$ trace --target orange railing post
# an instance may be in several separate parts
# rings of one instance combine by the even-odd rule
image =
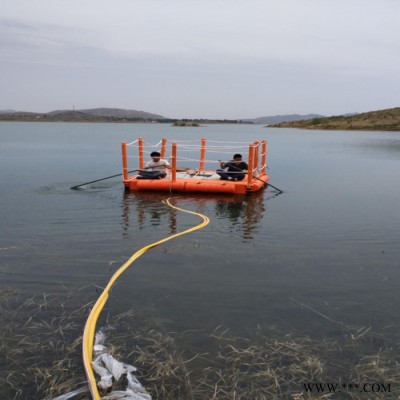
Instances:
[[[267,152],[267,142],[266,140],[262,140],[261,142],[262,146],[262,165],[261,174],[265,174],[266,176],[266,170]]]
[[[176,165],[177,147],[176,142],[173,142],[172,145],[172,182],[175,182],[176,180]]]
[[[139,162],[139,169],[143,169],[144,167],[144,158],[143,145],[143,141],[142,137],[139,137],[138,140],[138,144]]]
[[[164,159],[165,157],[166,147],[167,139],[166,138],[162,138],[161,150],[160,155],[161,153],[161,158]]]
[[[206,150],[206,140],[207,139],[203,138],[201,140],[201,150],[200,159],[199,170],[200,172],[204,171],[205,154]]]
[[[258,174],[259,162],[259,157],[260,143],[259,141],[255,141],[254,144],[254,159],[253,164],[254,162],[254,168],[252,169],[255,169]]]
[[[123,173],[123,179],[126,180],[128,179],[128,173],[127,154],[127,147],[125,142],[124,142],[121,144],[122,148],[122,155]]]
[[[250,188],[253,178],[254,152],[254,145],[252,144],[249,145],[248,164],[248,172],[247,183],[247,187]]]

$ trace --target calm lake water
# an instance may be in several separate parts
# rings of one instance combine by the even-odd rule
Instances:
[[[343,336],[343,326],[367,327],[382,335],[395,335],[400,329],[400,202],[400,133],[376,132],[336,132],[265,128],[261,126],[212,125],[198,128],[175,128],[162,124],[0,123],[0,167],[1,205],[0,257],[1,289],[12,288],[22,297],[71,291],[76,308],[98,297],[98,287],[104,287],[112,273],[137,250],[143,246],[199,223],[196,217],[173,211],[159,201],[166,196],[153,193],[125,193],[120,177],[103,181],[76,191],[70,190],[71,186],[121,172],[120,142],[131,142],[141,135],[148,143],[156,143],[163,137],[188,141],[205,137],[209,140],[250,142],[255,139],[267,139],[270,182],[285,192],[278,197],[271,188],[247,197],[191,195],[178,195],[174,201],[180,207],[206,214],[212,222],[207,227],[164,244],[145,254],[128,270],[114,288],[107,307],[110,314],[132,310],[146,310],[166,321],[166,329],[177,332],[192,330],[212,330],[219,326],[229,329],[233,334],[249,338],[258,327],[268,329],[272,327],[279,333],[327,339]]]

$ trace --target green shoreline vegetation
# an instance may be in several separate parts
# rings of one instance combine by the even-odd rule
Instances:
[[[200,127],[200,124],[196,122],[192,121],[177,121],[172,125],[175,127]]]
[[[253,123],[239,120],[223,119],[176,119],[159,117],[142,117],[122,116],[116,115],[112,116],[92,115],[78,111],[69,111],[55,114],[49,113],[12,112],[14,113],[0,113],[0,121],[15,122],[57,122],[100,123],[158,123],[173,124],[173,126],[184,126],[197,127],[202,126],[205,124],[251,124]]]
[[[359,130],[382,131],[400,131],[400,107],[358,114],[345,116],[334,116],[287,122],[282,122],[277,124],[269,125],[266,127],[281,128],[297,128],[317,130]]]
[[[58,122],[101,123],[162,123],[171,124],[175,127],[203,127],[208,124],[257,124],[257,119],[253,120],[229,119],[180,119],[168,118],[153,114],[137,111],[113,109],[92,109],[94,110],[74,111],[57,111],[46,113],[18,112],[0,112],[0,121],[17,122]],[[400,131],[400,107],[357,114],[323,117],[316,117],[309,119],[303,119],[294,121],[290,121],[267,125],[270,128],[296,128],[318,130],[358,130],[381,131]],[[286,116],[281,116],[283,120]]]

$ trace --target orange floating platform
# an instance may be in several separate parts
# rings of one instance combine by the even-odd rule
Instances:
[[[208,142],[203,137],[200,144],[195,145],[184,142],[173,142],[170,151],[167,147],[167,140],[163,139],[158,145],[146,145],[141,137],[134,142],[127,144],[122,142],[123,178],[124,189],[136,191],[183,192],[218,193],[241,194],[256,192],[263,188],[270,178],[266,173],[267,142],[263,140],[247,144],[248,150],[248,172],[243,180],[238,181],[230,180],[222,180],[215,170],[205,169],[205,164],[215,164],[218,168],[219,160],[205,158],[206,154],[222,156],[226,153],[232,154],[244,148],[243,142],[235,142],[230,145],[225,142]],[[151,147],[151,150],[156,150],[161,153],[161,157],[169,160],[172,168],[164,179],[144,179],[138,175],[137,171],[144,168],[145,163],[146,147]],[[138,161],[137,170],[129,171],[128,162],[128,147],[137,147],[136,157]],[[200,152],[199,159],[178,156],[180,148],[183,152]],[[199,163],[198,168],[182,167],[177,167],[177,162]]]

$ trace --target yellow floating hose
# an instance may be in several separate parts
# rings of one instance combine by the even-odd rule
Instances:
[[[92,356],[94,339],[97,320],[108,298],[109,292],[114,284],[126,269],[138,258],[150,249],[170,240],[175,238],[202,228],[209,224],[209,218],[199,213],[183,209],[175,206],[170,203],[170,197],[166,200],[163,200],[163,203],[177,210],[187,213],[195,215],[202,219],[202,223],[184,231],[173,235],[146,246],[142,248],[132,255],[130,259],[121,266],[114,274],[93,307],[89,315],[84,329],[82,346],[83,350],[83,360],[85,371],[88,381],[90,391],[94,400],[101,400],[97,387],[96,381],[92,367]]]

